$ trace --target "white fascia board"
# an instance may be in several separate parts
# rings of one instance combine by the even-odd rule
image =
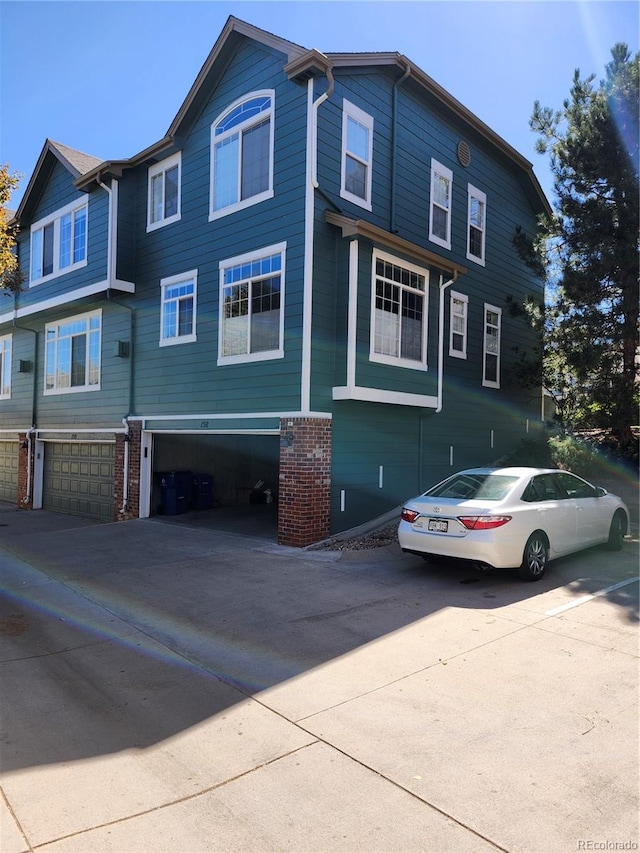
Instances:
[[[40,301],[16,310],[15,315],[18,318],[34,314],[64,305],[71,302],[105,292],[110,289],[131,293],[135,293],[135,283],[115,279],[109,288],[109,281],[105,280],[44,300]],[[0,322],[4,321],[5,315],[0,315]],[[7,319],[12,319],[14,315],[12,311]]]
[[[424,408],[436,408],[438,403],[436,396],[414,394],[403,392],[390,391],[362,386],[335,386],[332,390],[332,400],[354,400],[366,402],[376,402]]]

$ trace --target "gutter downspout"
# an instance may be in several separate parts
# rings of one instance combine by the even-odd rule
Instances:
[[[315,190],[319,188],[317,176],[317,118],[319,107],[332,95],[334,88],[334,79],[329,67],[326,73],[329,86],[325,92],[313,102],[313,94],[314,77],[308,80],[307,101],[308,120],[307,127],[307,163],[305,201],[305,227],[303,289],[303,316],[300,407],[302,415],[310,412],[311,396],[311,346],[312,310],[315,215]]]
[[[108,236],[107,259],[107,288],[111,288],[114,280],[115,260],[115,240],[117,233],[116,206],[118,187],[118,181],[113,177],[111,186],[106,185],[101,179],[99,171],[96,177],[96,182],[108,195],[109,202],[108,211]]]
[[[458,272],[454,271],[453,277],[444,283],[442,274],[440,277],[440,282],[439,286],[440,290],[439,319],[439,323],[438,327],[439,331],[438,360],[438,378],[437,405],[435,411],[437,413],[441,412],[443,407],[443,378],[444,356],[444,293],[447,288],[456,282],[458,276]]]
[[[397,102],[397,92],[399,88],[411,74],[411,67],[407,65],[403,76],[394,83],[392,90],[392,132],[391,145],[392,149],[391,172],[390,225],[390,233],[397,233],[395,220],[396,198],[396,164],[397,160],[396,153]]]
[[[116,261],[117,219],[117,203],[119,186],[117,179],[112,178],[111,186],[106,185],[101,179],[101,175],[99,171],[96,176],[96,182],[108,195],[109,202],[108,213],[107,277],[107,299],[124,308],[129,312],[129,398],[128,413],[131,414],[132,396],[132,380],[133,310],[130,306],[117,302],[111,298],[112,286],[115,280]],[[119,514],[124,514],[128,508],[129,478],[129,454],[130,432],[127,416],[121,419],[125,430],[124,441],[123,476],[123,499]]]
[[[32,436],[36,435],[37,377],[37,368],[38,360],[37,356],[38,340],[38,331],[28,327],[22,326],[17,323],[17,304],[18,294],[14,292],[14,302],[12,327],[30,332],[34,334],[33,345],[33,372],[32,389],[31,412],[31,425],[26,434],[28,443],[28,454],[27,483],[26,494],[23,500],[24,505],[32,502],[32,469],[33,449]]]

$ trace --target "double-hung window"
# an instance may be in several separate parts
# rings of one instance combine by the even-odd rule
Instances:
[[[183,274],[170,277],[161,280],[161,319],[160,346],[166,346],[176,344],[191,342],[196,340],[196,305],[197,283],[197,269]]]
[[[371,195],[372,177],[373,133],[373,118],[345,99],[343,103],[342,150],[341,197],[369,210],[372,209]]]
[[[30,285],[37,284],[86,265],[87,259],[87,229],[88,205],[86,201],[73,203],[38,221],[31,226],[30,257]]]
[[[11,395],[11,371],[12,367],[11,362],[12,335],[0,337],[0,399],[8,399]]]
[[[467,355],[467,332],[468,296],[452,291],[450,295],[450,328],[449,355],[457,358],[466,359]]]
[[[45,328],[45,394],[100,390],[101,316],[101,310],[48,324]]]
[[[284,356],[283,339],[284,272],[286,244],[282,243],[220,263],[220,307],[221,327],[219,345],[219,364],[279,358]]]
[[[373,277],[370,357],[372,361],[426,370],[427,271],[380,252],[373,251]]]
[[[216,120],[211,129],[211,163],[210,220],[273,197],[274,91],[268,90],[254,93],[235,103]]]
[[[483,358],[483,385],[489,387],[500,388],[500,354],[501,332],[501,309],[491,305],[485,304],[484,309],[484,335]]]
[[[486,207],[486,194],[469,184],[468,189],[468,212],[467,259],[471,260],[484,266],[485,262]]]
[[[451,212],[453,175],[452,171],[432,158],[431,163],[431,196],[429,222],[429,239],[439,245],[447,249],[451,249]]]
[[[179,220],[181,216],[181,203],[180,199],[181,187],[181,153],[180,152],[150,167],[148,171],[148,201],[147,232]]]

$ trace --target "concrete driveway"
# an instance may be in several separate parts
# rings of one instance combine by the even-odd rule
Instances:
[[[600,548],[555,563],[540,583],[524,584],[509,573],[477,574],[465,568],[427,564],[392,547],[356,552],[302,551],[277,546],[267,538],[149,520],[105,525],[40,511],[28,513],[0,504],[0,622],[1,760],[0,849],[5,853],[32,851],[95,853],[196,853],[214,851],[415,851],[441,853],[638,849],[638,535],[617,555]]]

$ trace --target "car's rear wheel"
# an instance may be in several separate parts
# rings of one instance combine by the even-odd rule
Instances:
[[[540,531],[536,531],[529,538],[525,546],[523,557],[523,561],[519,569],[519,574],[522,579],[529,581],[536,581],[541,579],[545,573],[548,561],[548,542],[545,534]]]
[[[608,549],[612,551],[621,551],[623,544],[624,536],[626,532],[626,520],[622,511],[618,510],[614,515],[611,522],[607,544]]]

